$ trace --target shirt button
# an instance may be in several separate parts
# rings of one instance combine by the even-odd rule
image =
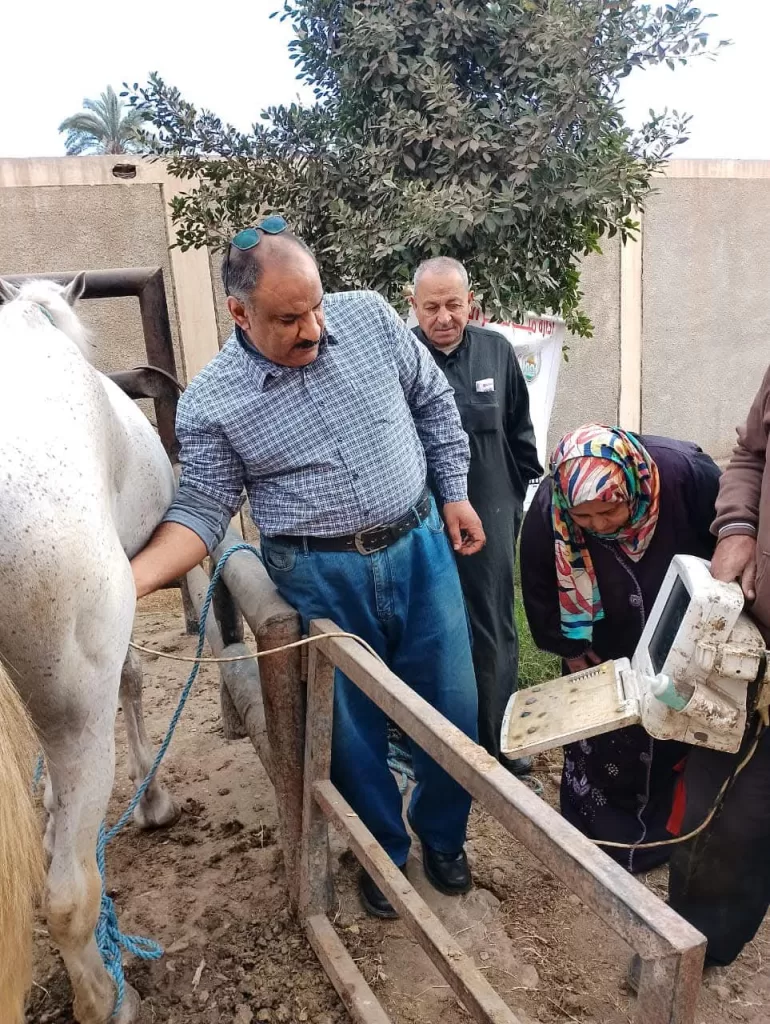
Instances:
[[[629,597],[629,605],[634,608],[640,608],[642,605],[642,599],[640,595],[636,594],[631,594]]]
[[[352,475],[352,479],[356,482],[359,478],[359,474],[354,472]]]

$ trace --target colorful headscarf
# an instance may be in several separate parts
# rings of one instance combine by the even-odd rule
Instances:
[[[618,428],[589,424],[564,436],[552,455],[550,469],[553,480],[552,507],[556,569],[562,632],[571,639],[591,641],[594,622],[602,619],[604,614],[595,571],[582,529],[572,520],[568,510],[588,501],[625,502],[630,506],[630,519],[622,529],[604,537],[618,542],[623,552],[635,562],[641,558],[652,539],[659,514],[660,486],[658,469],[637,437]]]

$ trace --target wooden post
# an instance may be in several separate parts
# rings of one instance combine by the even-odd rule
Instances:
[[[259,663],[259,680],[269,747],[272,754],[271,780],[275,789],[285,869],[291,907],[296,912],[299,888],[299,870],[302,823],[304,740],[305,734],[305,690],[301,675],[301,648],[292,648],[261,659]],[[222,578],[240,611],[253,632],[260,652],[282,647],[301,639],[300,617],[297,612],[281,598],[260,561],[246,550],[234,553],[223,569]],[[229,547],[243,540],[229,529],[223,541],[212,556],[217,562]],[[229,692],[238,705],[233,689]]]
[[[327,821],[315,799],[314,786],[316,782],[328,781],[330,777],[334,686],[335,669],[333,664],[319,652],[317,645],[312,645],[308,658],[307,713],[305,749],[305,767],[300,875],[299,910],[300,920],[305,922],[308,918],[327,914],[333,897],[333,885],[331,873]]]
[[[222,635],[222,639],[225,646],[236,644],[242,645],[244,641],[243,619],[225,585],[221,581],[213,596],[213,609]],[[232,696],[232,688],[225,681],[223,672],[220,687],[220,707],[224,735],[226,740],[233,741],[244,737],[248,734]],[[212,574],[217,565],[212,560],[211,565]],[[262,710],[262,725],[264,728],[264,710]],[[239,663],[234,663],[229,667],[233,668]]]
[[[223,727],[226,738],[231,739],[246,735],[250,739],[271,781],[273,773],[272,757],[266,733],[265,714],[260,685],[258,663],[257,659],[220,663],[220,694],[226,696],[227,705],[232,709],[232,721],[237,725],[237,735],[228,735],[228,727],[223,718]],[[212,607],[206,623],[206,636],[214,656],[220,658],[239,657],[253,653],[243,642],[225,644],[220,625]],[[195,614],[199,615],[208,588],[208,578],[201,567],[196,567],[185,577]]]

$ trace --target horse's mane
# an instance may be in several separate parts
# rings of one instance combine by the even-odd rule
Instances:
[[[65,334],[78,348],[84,357],[90,362],[95,348],[89,331],[81,322],[73,307],[74,303],[82,292],[82,280],[78,278],[80,288],[73,291],[73,286],[64,287],[49,279],[32,279],[25,281],[11,292],[5,294],[5,304],[1,309],[12,306],[16,303],[30,303],[41,308],[46,314],[51,323]],[[7,288],[11,287],[5,282],[1,282]]]

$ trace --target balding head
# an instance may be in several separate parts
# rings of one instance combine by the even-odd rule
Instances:
[[[419,325],[430,344],[440,349],[451,349],[459,343],[469,320],[473,296],[469,289],[469,279],[465,268],[459,261],[446,257],[437,257],[424,261],[417,269],[414,279],[414,292],[412,303]]]
[[[304,242],[287,232],[277,235],[261,235],[259,244],[252,249],[244,251],[231,247],[228,281],[229,288],[228,307],[233,318],[254,347],[275,364],[296,367],[307,365],[316,359],[324,329],[324,319],[322,306],[323,290],[315,258]]]
[[[221,271],[223,286],[228,296],[233,296],[243,302],[248,301],[257,287],[264,268],[271,262],[285,266],[302,253],[315,264],[315,259],[311,251],[303,241],[291,232],[285,231],[277,235],[259,233],[259,243],[251,249],[242,250],[231,244],[229,248],[229,262],[227,250],[222,258]]]

